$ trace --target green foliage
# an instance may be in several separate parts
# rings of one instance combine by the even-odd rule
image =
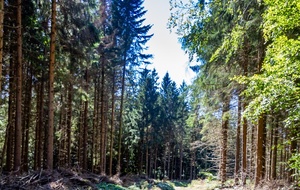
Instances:
[[[162,190],[175,190],[173,186],[167,183],[160,182],[155,185],[160,188]]]
[[[294,178],[295,176],[297,183],[298,181],[298,185],[300,188],[300,153],[295,153],[297,154],[293,154],[291,158],[289,159],[288,164],[290,168],[291,169],[295,170]]]
[[[200,176],[204,176],[207,181],[208,179],[208,182],[212,182],[210,181],[215,180],[218,178],[215,176],[210,172],[205,171],[201,171],[199,174]]]
[[[97,185],[96,185],[99,190],[126,190],[126,188],[122,187],[123,186],[107,183],[101,183]]]

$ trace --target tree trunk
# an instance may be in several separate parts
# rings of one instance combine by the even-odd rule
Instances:
[[[124,60],[123,67],[122,80],[121,100],[120,107],[119,128],[118,145],[118,154],[117,171],[117,175],[120,175],[121,171],[121,152],[122,138],[123,118],[124,97],[125,91],[125,85],[126,67],[126,61]],[[125,60],[126,56],[124,56],[124,58]]]
[[[38,87],[37,96],[37,117],[35,135],[35,155],[34,166],[35,170],[38,170],[42,168],[42,164],[43,140],[43,130],[44,106],[44,73],[42,70],[42,74],[40,83]]]
[[[111,110],[112,108],[111,115],[111,122],[110,145],[110,153],[109,170],[109,175],[112,176],[112,170],[113,152],[114,136],[114,125],[115,109],[115,70],[113,70],[112,84],[111,101]]]
[[[247,120],[244,116],[243,118],[243,122],[242,129],[243,134],[242,135],[242,143],[243,141],[242,146],[242,184],[245,185],[246,185],[247,169]],[[243,102],[243,112],[246,108],[246,104],[247,103]],[[251,160],[250,161],[251,163]]]
[[[228,133],[228,118],[229,104],[229,100],[226,98],[223,103],[222,114],[222,123],[221,130],[222,136],[221,153],[220,170],[220,175],[222,186],[225,183],[226,179],[227,155],[227,151]]]
[[[182,176],[183,166],[183,140],[181,140],[180,145],[180,164],[179,175],[179,179],[182,180]]]
[[[32,91],[32,75],[30,66],[26,69],[28,69],[27,74],[27,79],[25,99],[24,110],[23,129],[23,136],[22,149],[23,167],[22,171],[28,172],[29,166],[28,160],[29,152],[29,132],[31,124],[30,122],[31,120],[31,109]]]
[[[18,0],[17,3],[17,70],[16,75],[17,73],[16,90],[16,106],[15,127],[15,141],[14,162],[14,171],[18,173],[20,173],[21,166],[22,136],[22,22],[21,24],[22,18],[22,13],[21,0]]]
[[[278,119],[276,119],[275,129],[274,127],[273,131],[274,129],[274,134],[273,136],[274,142],[273,144],[274,148],[272,152],[271,171],[271,179],[274,180],[276,179],[276,174],[277,170],[276,172],[277,160],[277,154],[278,138]]]
[[[49,74],[49,105],[48,110],[49,108],[48,119],[48,129],[47,148],[47,169],[52,170],[53,168],[53,149],[54,123],[54,73],[55,57],[55,53],[56,33],[56,0],[52,0],[52,4],[51,25],[51,30],[50,49],[50,53]]]
[[[235,163],[235,184],[237,185],[239,184],[239,180],[240,164],[240,148],[241,144],[240,137],[241,123],[241,109],[242,105],[241,98],[239,95],[238,102],[238,116],[237,121],[236,138],[236,146]]]
[[[82,162],[83,161],[82,165],[84,170],[88,169],[87,168],[87,164],[88,148],[88,99],[86,96],[86,100],[84,102],[83,122],[83,158]],[[85,81],[86,79],[85,84],[86,82],[84,89],[85,87],[85,92],[88,93],[89,83],[88,69],[86,67],[85,78],[86,76]]]
[[[2,73],[3,57],[3,33],[4,33],[3,29],[4,23],[3,25],[4,17],[4,0],[0,0],[0,94],[1,96],[2,86]]]
[[[105,63],[104,54],[102,54],[101,57],[101,113],[101,142],[100,159],[100,172],[103,176],[105,173],[104,168],[105,162],[104,164],[104,159],[106,155],[105,154],[105,121],[105,112],[104,114],[105,108],[105,104],[104,100],[105,92]]]
[[[264,157],[264,153],[263,149],[264,143],[263,145],[265,135],[264,134],[265,122],[265,118],[266,117],[262,116],[258,119],[257,132],[256,150],[256,159],[255,164],[256,162],[255,175],[255,187],[257,187],[260,183],[263,178]]]
[[[67,145],[67,149],[66,166],[69,167],[71,166],[71,146],[72,140],[71,142],[72,126],[72,116],[73,110],[72,106],[73,96],[73,85],[71,81],[70,81],[68,85],[68,92],[67,109],[67,122],[66,120],[67,125],[66,129],[67,137],[66,141]],[[71,71],[70,75],[72,76],[73,74]]]

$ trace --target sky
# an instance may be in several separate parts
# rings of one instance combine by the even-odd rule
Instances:
[[[147,68],[155,68],[158,73],[160,80],[162,79],[164,75],[168,72],[172,80],[176,82],[177,85],[180,85],[184,80],[187,84],[191,84],[191,80],[196,75],[188,68],[188,55],[184,53],[178,40],[178,36],[173,32],[171,33],[167,26],[168,19],[170,15],[170,11],[169,0],[144,0],[144,7],[147,12],[145,15],[145,20],[144,24],[153,24],[152,28],[149,33],[155,35],[148,41],[147,45],[149,48],[146,52],[153,54],[154,57],[151,61],[153,64]]]

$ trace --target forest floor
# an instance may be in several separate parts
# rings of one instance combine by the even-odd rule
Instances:
[[[92,173],[61,169],[58,170],[50,171],[37,171],[17,176],[13,174],[3,175],[0,174],[0,190],[11,190],[15,189],[26,190],[50,190],[54,189],[59,190],[106,190],[222,190],[249,190],[254,188],[250,187],[233,186],[233,182],[229,180],[225,187],[221,188],[220,186],[220,182],[216,180],[204,180],[182,181],[156,180],[150,179],[145,176],[137,176],[133,175],[129,176],[124,176],[120,178],[116,177],[100,176]],[[266,183],[264,187],[258,189],[261,190],[267,190],[272,189],[285,190],[296,189],[294,188],[288,188],[275,183]]]

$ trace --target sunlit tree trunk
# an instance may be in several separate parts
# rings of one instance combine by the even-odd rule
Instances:
[[[257,131],[257,135],[256,133],[257,138],[256,143],[256,149],[255,174],[255,186],[258,186],[263,178],[264,172],[264,155],[264,139],[265,135],[264,134],[265,122],[266,124],[265,118],[266,117],[262,116],[258,119]]]
[[[225,183],[226,179],[227,155],[227,151],[228,133],[228,117],[229,105],[229,101],[226,97],[223,103],[222,114],[222,123],[221,130],[222,138],[221,142],[222,142],[221,146],[221,150],[220,171],[220,175],[222,186]]]
[[[238,185],[239,181],[240,164],[240,154],[241,140],[240,136],[241,126],[241,109],[242,105],[241,98],[239,95],[238,100],[238,116],[237,121],[236,138],[236,146],[235,163],[235,184]]]
[[[247,120],[244,116],[243,118],[242,131],[243,135],[242,133],[242,184],[245,185],[246,185],[247,169],[247,126],[248,128]],[[245,99],[243,102],[243,111],[245,110],[246,106]],[[251,160],[250,158],[250,162],[252,162]]]
[[[277,176],[277,172],[276,168],[277,164],[277,154],[278,138],[278,119],[276,119],[276,121],[275,126],[273,130],[274,130],[273,141],[274,141],[273,143],[273,147],[274,147],[272,152],[271,169],[271,179],[274,180],[275,180]]]

